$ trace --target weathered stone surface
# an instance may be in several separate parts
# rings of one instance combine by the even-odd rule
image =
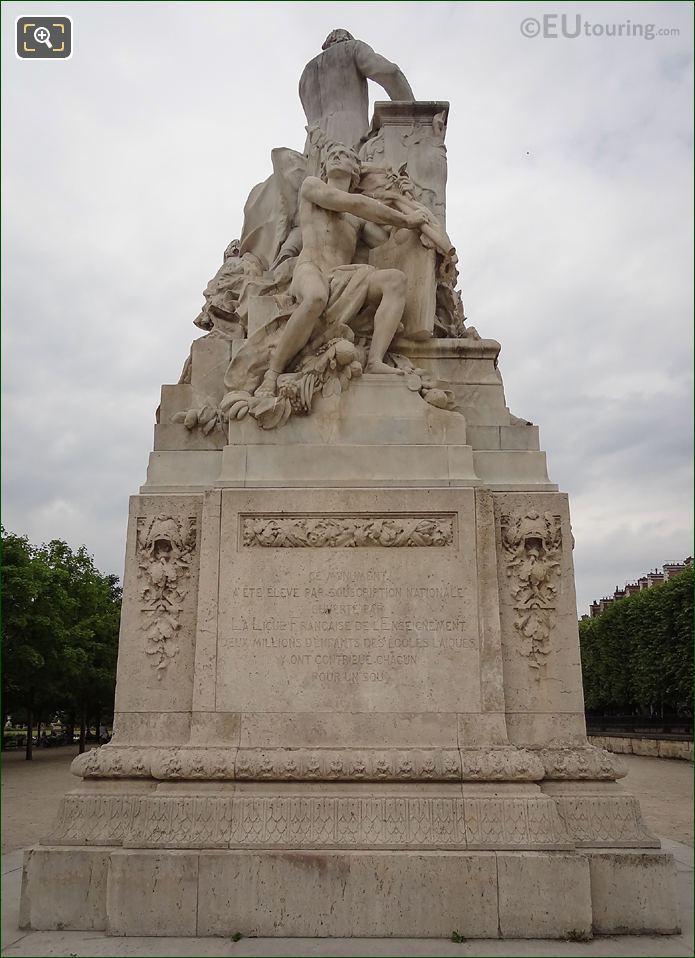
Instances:
[[[630,934],[678,934],[680,930],[676,903],[675,880],[675,866],[672,856],[661,852],[636,851],[632,852],[596,851],[588,854],[593,910],[593,928],[595,934],[613,935]]]
[[[566,937],[587,938],[592,934],[592,908],[589,866],[586,858],[576,855],[550,855],[542,853],[502,854],[497,855],[500,935],[504,938]]]
[[[363,854],[296,852],[282,854],[226,853],[205,853],[200,855],[199,935],[229,935],[236,931],[256,936],[347,937],[401,936],[406,937],[448,937],[456,927],[466,936],[488,938],[497,936],[497,876],[494,856],[484,853],[455,856],[409,852],[394,854]]]
[[[69,849],[50,847],[34,847],[26,850],[23,871],[19,927],[38,930],[63,929],[86,930],[100,930],[106,928],[106,889],[110,850],[98,848]]]
[[[163,854],[140,852],[133,850],[121,850],[111,853],[107,890],[107,931],[113,935],[146,935],[195,936],[197,928],[198,854],[171,850]]]
[[[658,754],[660,758],[668,758],[681,759],[692,762],[694,757],[693,752],[693,741],[687,742],[665,741],[659,741]]]
[[[634,739],[632,742],[632,754],[656,757],[659,755],[659,743],[655,740],[645,739]]]

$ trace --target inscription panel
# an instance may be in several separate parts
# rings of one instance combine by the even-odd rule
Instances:
[[[323,523],[320,513],[250,516],[223,505],[220,581],[216,708],[223,711],[284,712],[448,712],[480,710],[479,647],[475,577],[475,537],[471,496],[470,515],[374,513],[327,513]],[[341,547],[335,541],[336,530],[385,530],[384,548],[379,546],[378,537],[370,531],[367,548]],[[309,527],[332,530],[324,546],[308,543],[303,531]],[[296,545],[276,541],[279,530],[289,530]],[[391,537],[402,529],[402,548]]]

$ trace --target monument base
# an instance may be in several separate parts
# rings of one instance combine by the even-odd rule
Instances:
[[[39,929],[100,929],[114,935],[365,937],[565,938],[607,934],[678,932],[673,862],[643,825],[638,802],[615,782],[624,773],[611,755],[588,744],[585,728],[567,497],[549,482],[535,426],[512,418],[504,404],[494,342],[418,345],[423,363],[454,385],[464,416],[431,406],[398,375],[365,376],[344,394],[318,398],[311,416],[293,418],[280,430],[262,430],[247,418],[230,426],[230,436],[193,434],[171,417],[189,402],[200,354],[194,350],[191,384],[167,388],[147,482],[130,507],[113,742],[77,757],[71,769],[83,782],[66,796],[46,843],[27,852],[21,903],[21,926]]]
[[[448,938],[455,929],[465,938],[589,938],[594,934],[678,934],[672,855],[641,849],[528,852],[492,851],[243,850],[239,849],[149,850],[108,847],[36,847],[25,852],[20,927],[38,929],[106,930],[111,935],[168,936],[345,937]]]

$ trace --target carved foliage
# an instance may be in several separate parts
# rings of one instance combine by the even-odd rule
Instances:
[[[120,747],[112,745],[106,745],[77,756],[70,765],[71,774],[85,778],[146,778],[151,776],[151,761],[152,749],[137,747]]]
[[[441,546],[451,545],[454,540],[454,522],[451,516],[313,516],[269,516],[256,515],[242,517],[242,542],[244,546],[284,548],[309,547],[325,547],[340,548],[378,546],[390,547]]]
[[[234,772],[236,748],[200,748],[179,748],[159,749],[152,753],[151,763],[152,775],[156,779],[203,780],[230,780],[235,777]]]
[[[423,368],[414,366],[412,362],[406,357],[390,351],[388,357],[398,369],[402,370],[405,375],[405,381],[408,389],[419,394],[429,404],[447,411],[457,411],[457,402],[454,392],[445,381],[437,380]]]
[[[533,752],[543,764],[545,771],[545,778],[552,780],[604,780],[613,781],[626,775],[627,771],[619,759],[605,750],[594,746],[583,747],[534,749]]]
[[[180,628],[180,618],[190,586],[191,565],[196,544],[196,517],[175,518],[158,514],[158,516],[138,519],[136,546],[140,602],[141,626],[145,636],[145,651],[159,679],[178,652],[177,634]]]
[[[236,762],[236,778],[240,780],[373,781],[403,781],[424,780],[434,781],[461,780],[461,760],[457,750],[375,750],[329,749],[314,750],[298,749],[239,749]]]
[[[500,747],[499,748],[461,749],[462,769],[462,777],[464,781],[536,781],[542,779],[544,772],[543,766],[535,754],[523,749]]]
[[[295,371],[281,375],[277,381],[277,394],[253,394],[247,390],[234,390],[226,394],[220,404],[220,414],[227,417],[230,423],[251,416],[262,429],[269,430],[283,426],[292,415],[305,415],[310,414],[314,398],[319,395],[325,397],[338,396],[349,387],[351,380],[362,376],[362,368],[356,348],[351,340],[342,336],[330,340],[317,348],[315,353],[301,358]],[[348,334],[353,335],[347,327],[340,327]]]
[[[526,749],[506,746],[486,748],[440,749],[243,749],[215,747],[148,747],[107,745],[76,757],[71,766],[71,773],[86,778],[154,778],[164,780],[335,781],[535,781],[542,780],[612,781],[626,775],[625,769],[615,756],[595,746],[559,748]]]
[[[512,747],[449,749],[270,749],[174,746],[148,747],[108,745],[76,757],[71,766],[72,774],[86,778],[136,778],[151,777],[162,780],[323,781],[537,781],[544,777],[544,767],[541,753]]]
[[[501,516],[501,543],[506,561],[506,573],[511,581],[511,591],[516,615],[514,625],[521,641],[519,652],[528,658],[529,665],[539,679],[550,649],[550,636],[556,608],[557,587],[555,581],[560,574],[560,563],[562,544],[560,517],[547,513],[542,515],[532,510],[524,514]]]

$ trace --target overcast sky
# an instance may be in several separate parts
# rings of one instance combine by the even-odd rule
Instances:
[[[243,204],[252,186],[269,175],[271,147],[303,148],[305,122],[297,94],[299,74],[332,28],[343,27],[401,65],[418,99],[451,101],[447,138],[449,169],[447,224],[463,265],[461,281],[469,321],[482,335],[502,342],[500,365],[511,412],[539,424],[552,479],[571,495],[579,610],[624,582],[691,551],[692,7],[690,3],[61,3],[3,3],[4,232],[3,469],[4,525],[37,541],[64,537],[73,547],[85,542],[102,570],[122,574],[128,499],[144,480],[160,384],[176,382],[191,341],[202,290],[219,265],[224,248],[240,231]],[[19,61],[13,54],[15,17],[54,14],[74,18],[74,54],[68,62]],[[593,25],[642,24],[679,33],[678,37],[524,37],[519,24],[555,12]]]

